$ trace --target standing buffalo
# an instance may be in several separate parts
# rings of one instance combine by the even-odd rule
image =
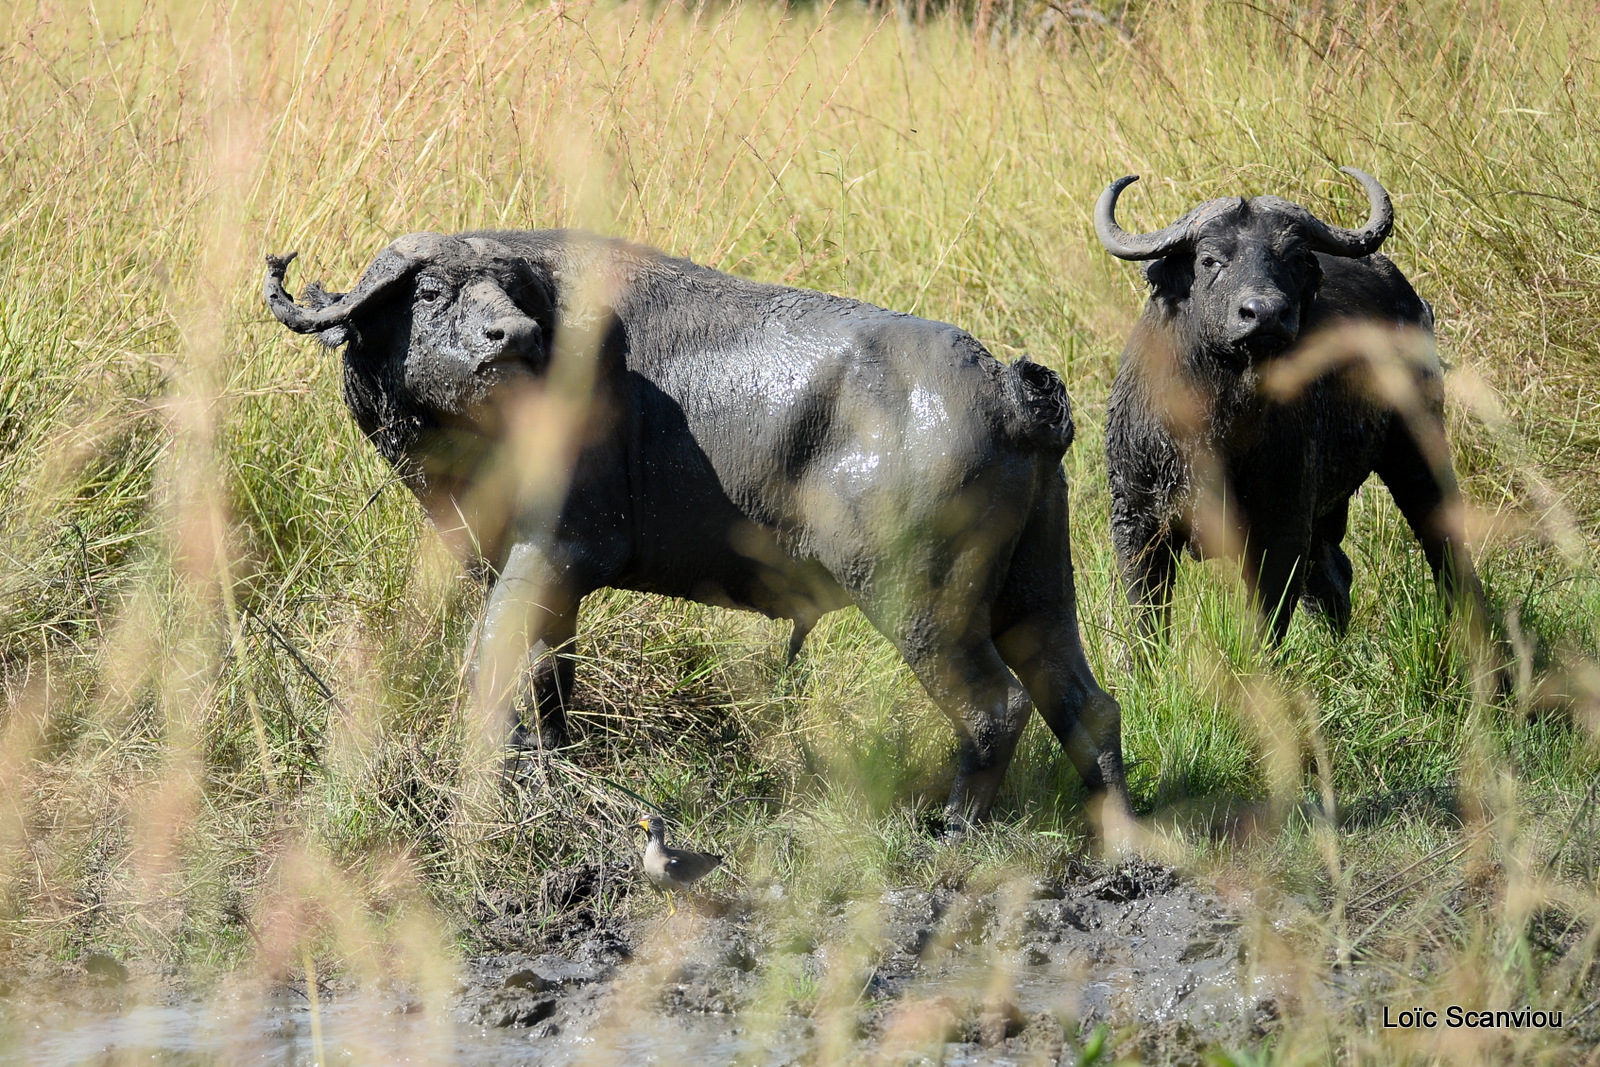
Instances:
[[[490,711],[529,702],[542,743],[561,743],[573,664],[567,657],[581,598],[602,586],[656,592],[793,619],[798,643],[821,614],[854,603],[896,647],[959,733],[958,770],[946,813],[955,827],[989,811],[1033,701],[1092,791],[1106,795],[1108,814],[1127,813],[1118,704],[1097,683],[1080,644],[1068,534],[1068,493],[1060,462],[1074,434],[1067,394],[1053,372],[1025,360],[1004,366],[963,330],[834,296],[740,279],[638,246],[565,231],[406,235],[382,252],[347,295],[309,287],[302,306],[283,287],[289,257],[269,257],[264,292],[274,316],[292,330],[344,347],[344,398],[363,431],[404,477],[441,530],[465,525],[497,575],[480,632],[481,646],[513,647],[515,670],[479,660],[477,690]],[[517,477],[483,498],[517,444],[518,416],[570,380],[587,381],[585,415],[572,421],[555,501],[543,510],[516,502]],[[531,700],[513,699],[530,654],[534,663]]]
[[[1128,591],[1147,637],[1164,629],[1178,549],[1186,548],[1197,556],[1244,554],[1246,580],[1276,642],[1286,633],[1296,602],[1303,598],[1342,633],[1349,620],[1352,566],[1342,548],[1350,497],[1374,471],[1382,479],[1423,547],[1439,588],[1451,600],[1465,600],[1479,625],[1485,617],[1482,593],[1462,533],[1462,509],[1443,430],[1440,368],[1432,348],[1432,312],[1396,267],[1377,251],[1392,229],[1393,209],[1383,186],[1361,170],[1343,168],[1364,186],[1372,208],[1366,226],[1354,232],[1324,223],[1302,207],[1272,196],[1210,200],[1154,234],[1128,234],[1114,220],[1118,196],[1136,177],[1121,177],[1102,194],[1095,211],[1096,233],[1113,256],[1144,261],[1151,294],[1124,352],[1109,404],[1107,431],[1113,538]]]

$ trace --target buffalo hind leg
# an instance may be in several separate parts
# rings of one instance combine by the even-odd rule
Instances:
[[[1440,460],[1436,469],[1413,438],[1403,420],[1396,420],[1384,453],[1376,469],[1422,547],[1440,595],[1463,621],[1470,644],[1492,663],[1493,683],[1503,694],[1512,691],[1514,654],[1508,645],[1494,633],[1484,591],[1464,539],[1463,505],[1443,440],[1443,426],[1434,426],[1435,442],[1431,450]]]
[[[1473,628],[1487,634],[1488,614],[1483,591],[1464,540],[1461,501],[1452,471],[1446,466],[1436,472],[1401,421],[1397,418],[1384,454],[1375,469],[1422,546],[1439,591],[1452,606],[1465,603]]]
[[[957,723],[958,740],[956,774],[945,810],[947,831],[960,833],[970,825],[987,818],[997,797],[1032,708],[1032,702],[1026,690],[1005,672],[1006,687],[1003,705],[996,704],[986,707],[974,702],[965,704],[967,711]],[[1003,670],[1003,663],[990,664]]]
[[[930,696],[951,721],[958,736],[956,777],[946,806],[946,828],[958,832],[988,816],[1030,711],[1029,696],[1007,668],[991,640],[966,638],[945,647],[934,647],[924,655],[900,643],[905,658]]]
[[[1098,683],[1084,653],[1078,621],[1065,486],[1059,494],[1048,495],[1020,537],[991,617],[998,653],[1031,695],[1032,701],[1092,794],[1102,797],[1101,820],[1112,837],[1133,821],[1123,766],[1120,706]],[[1156,579],[1161,598],[1169,596],[1174,557],[1168,541],[1152,541],[1143,565]]]
[[[995,639],[1001,655],[1024,685],[1038,711],[1063,748],[1091,794],[1103,797],[1102,820],[1132,821],[1123,761],[1120,706],[1097,682],[1083,652],[1075,619],[1069,618],[1030,620],[1013,625]]]
[[[945,809],[947,830],[957,833],[988,816],[1025,724],[1031,704],[1027,693],[1007,668],[992,640],[984,633],[974,633],[965,619],[960,632],[940,622],[966,615],[966,611],[941,610],[937,594],[925,598],[926,607],[907,614],[882,612],[880,604],[859,598],[856,603],[897,649],[937,706],[953,724],[958,740],[956,777]]]

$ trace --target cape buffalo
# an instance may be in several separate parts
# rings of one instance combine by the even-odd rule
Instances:
[[[1326,224],[1301,206],[1273,197],[1211,199],[1154,234],[1129,234],[1114,219],[1118,197],[1137,177],[1121,177],[1101,195],[1095,211],[1096,234],[1115,257],[1146,261],[1150,296],[1124,352],[1109,402],[1107,432],[1113,538],[1128,592],[1146,638],[1164,631],[1178,548],[1198,556],[1243,554],[1247,582],[1275,642],[1286,633],[1296,602],[1303,599],[1342,633],[1349,621],[1352,566],[1340,544],[1346,532],[1349,499],[1373,471],[1382,479],[1423,547],[1439,588],[1452,600],[1465,599],[1478,624],[1485,618],[1482,593],[1462,534],[1462,507],[1444,437],[1440,369],[1432,344],[1432,311],[1393,263],[1377,252],[1394,224],[1390,199],[1376,179],[1354,167],[1343,169],[1363,185],[1370,201],[1370,219],[1355,232]]]
[[[441,529],[466,523],[496,577],[480,632],[480,645],[515,634],[516,670],[476,666],[479,697],[519,724],[528,703],[542,743],[561,743],[573,664],[567,657],[581,597],[604,586],[662,593],[794,620],[797,645],[821,614],[854,603],[896,647],[958,732],[958,769],[946,814],[954,827],[988,812],[1033,701],[1108,815],[1127,812],[1118,705],[1097,683],[1080,645],[1068,535],[1068,493],[1060,462],[1074,432],[1066,392],[1052,371],[1024,359],[1005,366],[963,330],[832,295],[740,279],[642,247],[568,231],[415,233],[388,246],[347,295],[310,287],[299,305],[283,285],[290,256],[269,258],[263,291],[274,316],[290,329],[343,347],[344,397],[361,429],[402,475]],[[478,494],[514,424],[516,396],[554,387],[569,335],[587,332],[594,342],[562,366],[593,383],[586,417],[569,432],[571,460],[559,501],[545,512],[501,499],[502,522]],[[517,692],[530,655],[534,665],[531,694]]]

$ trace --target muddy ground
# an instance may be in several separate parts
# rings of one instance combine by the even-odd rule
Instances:
[[[1256,1044],[1278,1024],[1275,994],[1248,978],[1241,919],[1214,897],[1161,865],[1134,860],[1114,868],[1083,867],[1063,878],[1005,885],[983,892],[913,888],[892,889],[875,902],[843,903],[808,921],[788,912],[781,887],[769,887],[715,909],[629,923],[595,922],[591,930],[572,930],[554,952],[498,954],[471,960],[455,1013],[464,1024],[526,1031],[528,1062],[572,1063],[611,1049],[626,1062],[683,1062],[694,1048],[718,1063],[735,1059],[774,1064],[808,1061],[821,1052],[896,1062],[1075,1064],[1081,1043],[1102,1022],[1116,1029],[1119,1051],[1155,1062],[1198,1063],[1204,1047]]]
[[[1215,897],[1167,868],[1137,859],[1115,867],[1082,865],[1060,878],[969,889],[908,887],[877,898],[801,908],[777,885],[746,888],[739,896],[644,918],[622,919],[609,909],[639,881],[626,866],[585,868],[548,877],[536,900],[484,902],[479,928],[493,951],[466,960],[442,1018],[408,988],[361,989],[335,978],[318,982],[316,1012],[302,980],[254,997],[193,996],[170,974],[91,956],[70,993],[52,992],[48,1013],[29,989],[13,987],[0,1003],[0,1054],[24,1052],[21,1062],[119,1062],[129,1054],[154,1052],[166,1062],[450,1062],[478,1064],[839,1062],[1033,1064],[1077,1063],[1082,1043],[1102,1022],[1110,1026],[1110,1051],[1156,1063],[1198,1064],[1205,1048],[1254,1045],[1278,1026],[1278,993],[1251,975],[1240,918]]]

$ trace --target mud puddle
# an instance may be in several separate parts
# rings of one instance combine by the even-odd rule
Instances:
[[[986,892],[903,888],[817,916],[787,911],[781,895],[717,917],[683,915],[593,935],[568,955],[471,961],[476,983],[455,1008],[464,1021],[516,1026],[529,1018],[530,1062],[802,1062],[815,1058],[887,1058],[890,1062],[1057,1063],[1098,1023],[1140,1028],[1140,1052],[1153,1061],[1197,1061],[1199,1048],[1257,1040],[1277,1024],[1273,991],[1253,984],[1246,975],[1241,920],[1214,897],[1159,865],[1134,861],[1093,876],[1003,886]],[[575,977],[589,967],[606,973],[567,995],[561,973]]]
[[[1032,1064],[1074,1063],[1078,1039],[1099,1023],[1135,1028],[1137,1050],[1150,1062],[1197,1062],[1202,1047],[1251,1043],[1277,1025],[1273,992],[1247,978],[1240,920],[1216,898],[1158,865],[1133,861],[1053,882],[1014,883],[979,892],[908,887],[818,910],[795,906],[777,886],[753,892],[712,915],[681,910],[676,916],[624,921],[604,917],[543,951],[498,953],[465,960],[454,992],[431,1008],[410,990],[323,989],[314,1010],[304,991],[281,989],[268,997],[198,999],[175,989],[119,1007],[115,981],[88,982],[77,997],[56,997],[47,1009],[20,990],[0,1001],[0,1054],[28,1064],[124,1061],[266,1063],[652,1064],[799,1063],[822,1059],[872,1059],[895,1063]]]

